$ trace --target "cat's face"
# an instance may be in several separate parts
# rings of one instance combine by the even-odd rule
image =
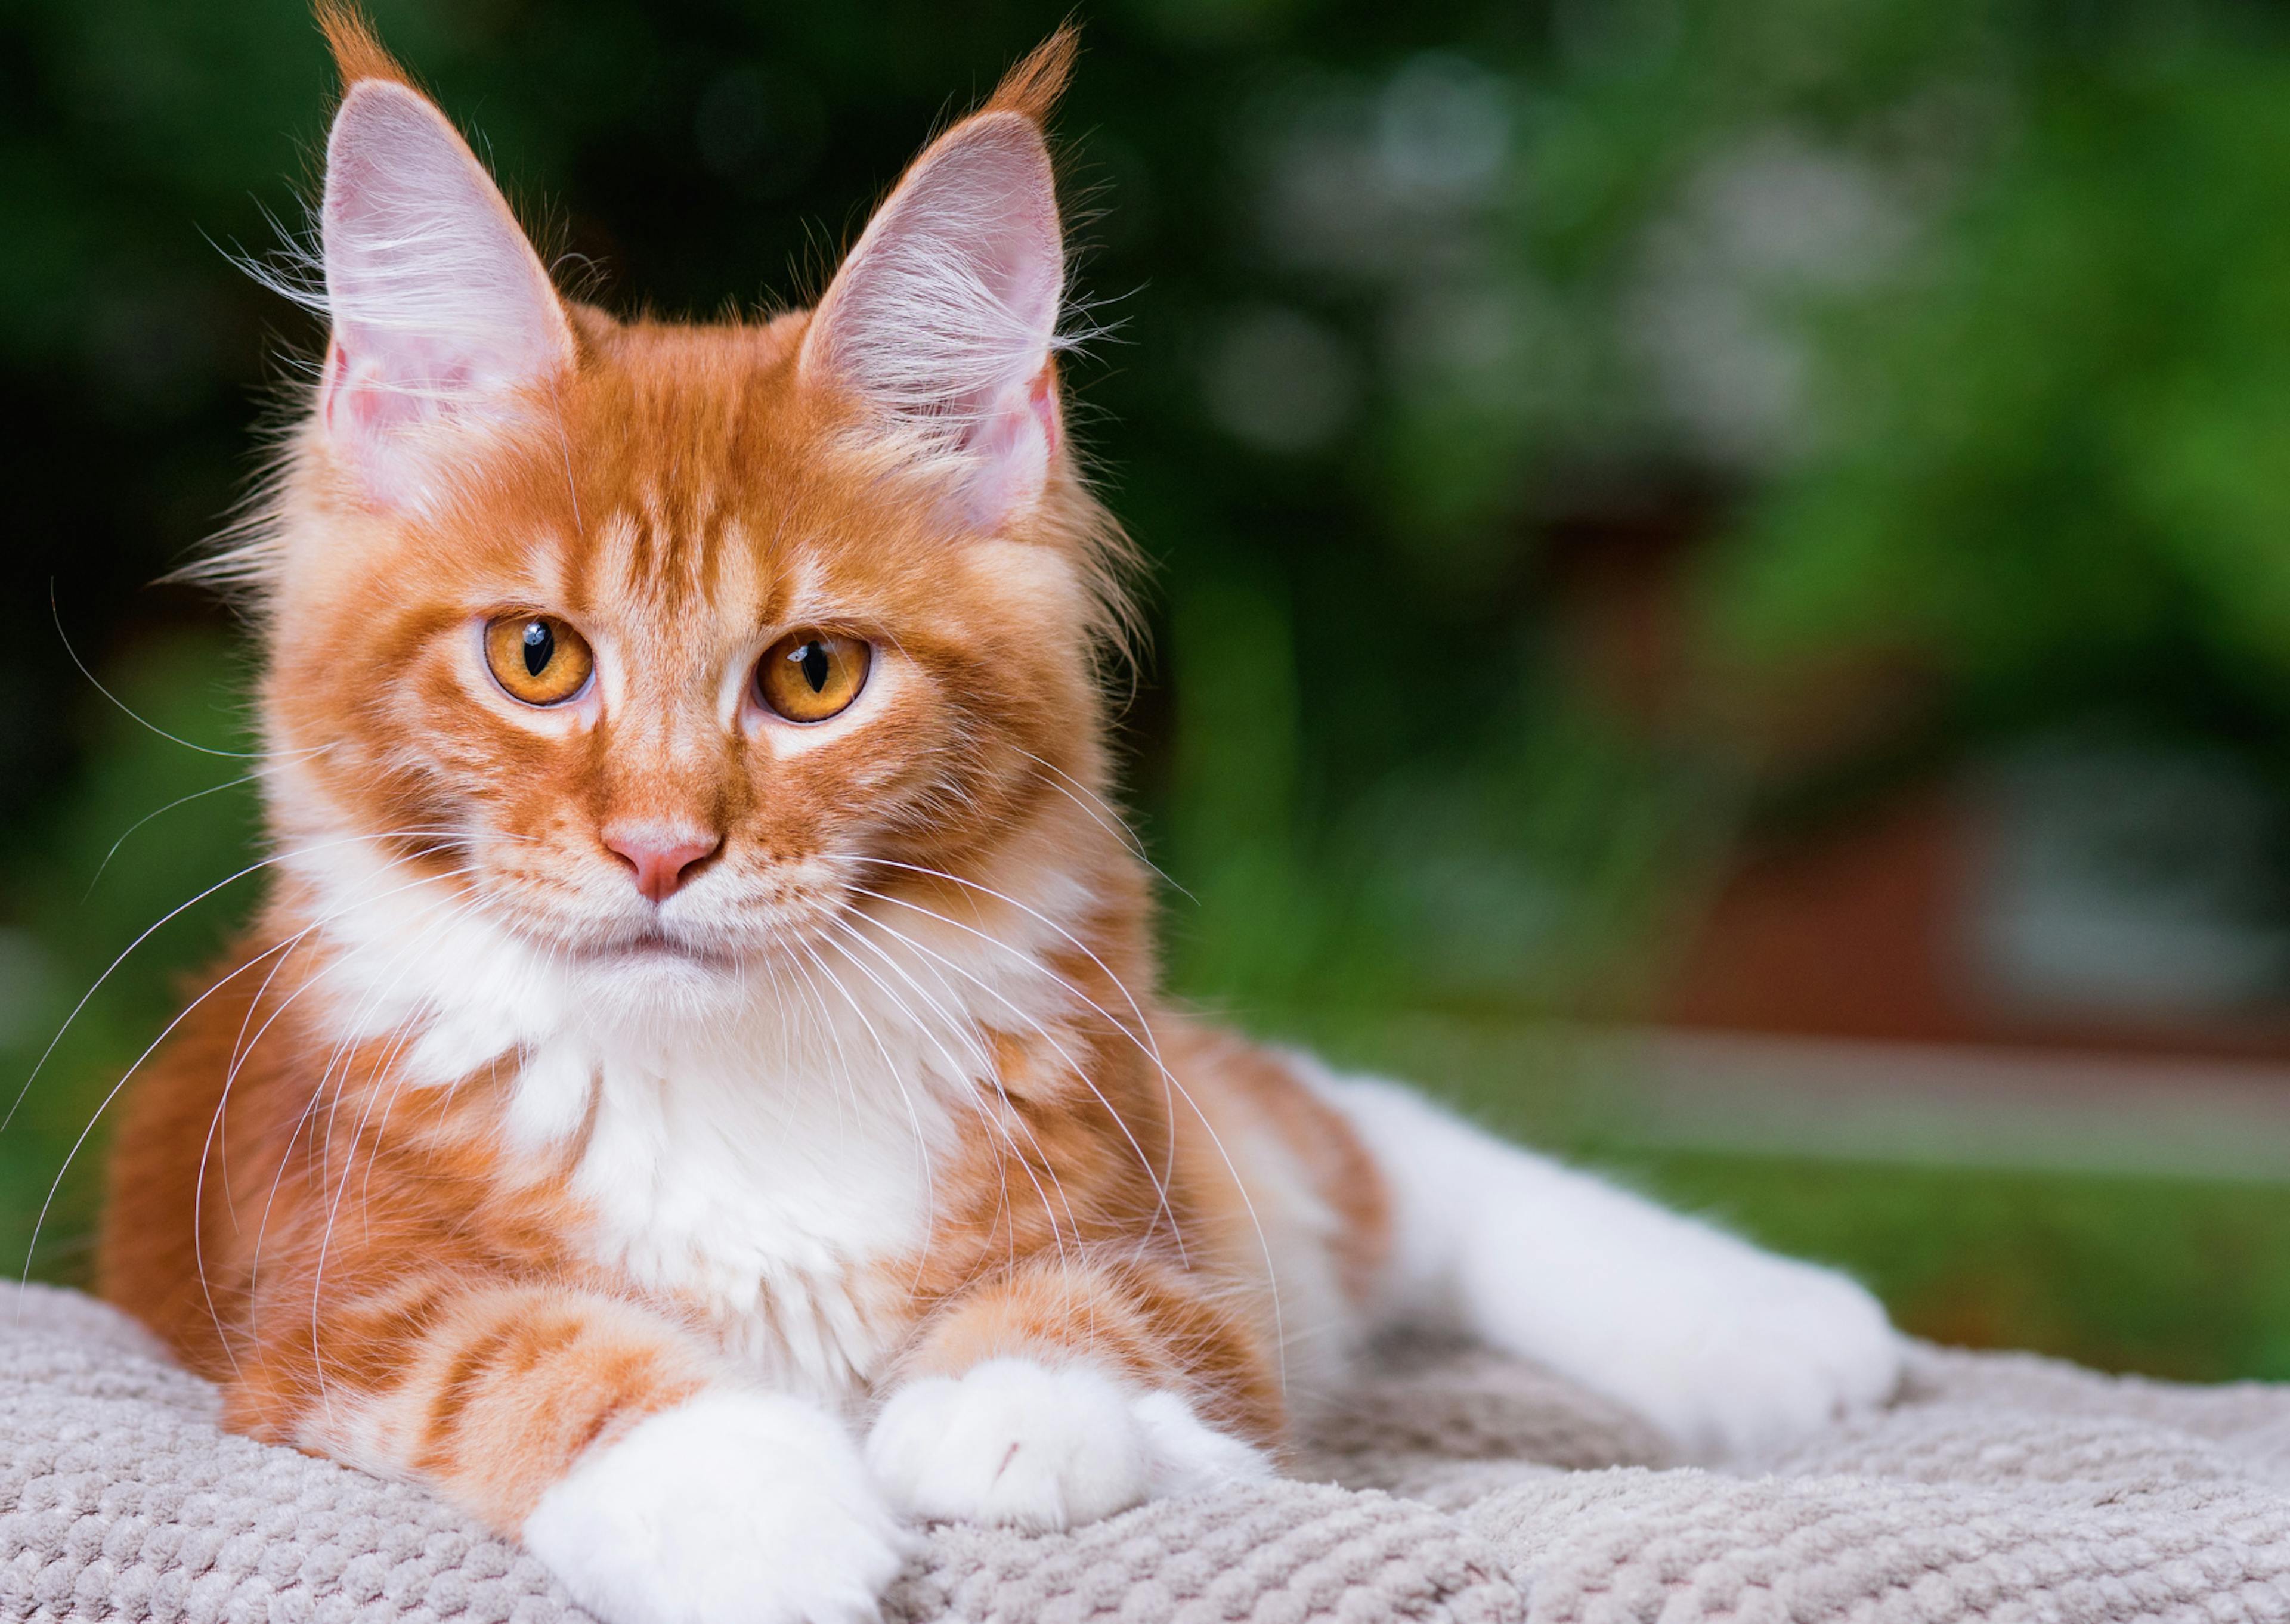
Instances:
[[[1097,748],[1093,650],[1104,628],[1103,520],[1069,470],[1051,350],[1062,272],[1055,206],[1034,107],[996,107],[950,131],[909,172],[814,311],[747,326],[629,324],[560,301],[480,167],[436,110],[404,86],[370,78],[353,84],[331,140],[324,229],[332,336],[319,395],[287,472],[276,537],[251,560],[268,592],[273,814],[288,845],[348,849],[299,860],[307,874],[390,860],[393,872],[452,884],[471,909],[572,964],[637,976],[731,973],[830,932],[853,898],[926,870],[959,873]]]

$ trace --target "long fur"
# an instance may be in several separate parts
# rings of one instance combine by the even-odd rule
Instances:
[[[1866,1295],[1475,1135],[1437,1113],[1194,1023],[1157,988],[1150,872],[1114,806],[1102,664],[1128,624],[1125,541],[1077,471],[1058,371],[1064,270],[1053,176],[1040,127],[1073,60],[1062,32],[918,157],[813,311],[702,327],[623,321],[558,295],[468,147],[342,4],[321,9],[346,82],[308,299],[326,288],[330,348],[256,515],[204,569],[258,606],[270,895],[255,924],[130,1077],[100,1260],[100,1287],[219,1384],[231,1427],[428,1485],[532,1548],[608,1620],[860,1620],[900,1565],[908,1520],[944,1516],[1052,1528],[1269,1470],[1295,1409],[1336,1390],[1349,1349],[1396,1312],[1478,1330],[1649,1410],[1694,1446],[1753,1443],[1884,1390],[1898,1356]],[[771,651],[830,636],[868,648],[867,679],[839,714],[799,724],[772,713],[756,672]],[[522,704],[493,674],[487,627],[540,618],[589,649],[594,676],[548,708]],[[701,857],[645,890],[626,852],[648,840]]]

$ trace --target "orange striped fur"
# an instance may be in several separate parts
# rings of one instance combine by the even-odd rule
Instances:
[[[704,1391],[797,1391],[859,1426],[899,1386],[1019,1356],[1180,1396],[1215,1429],[1277,1447],[1300,1360],[1297,1323],[1375,1292],[1389,1228],[1376,1170],[1349,1130],[1283,1060],[1190,1024],[1156,996],[1149,881],[1113,813],[1100,667],[1122,623],[1120,538],[1078,478],[1062,429],[1053,352],[951,453],[944,422],[897,423],[805,343],[813,316],[682,326],[561,302],[452,380],[553,356],[484,416],[451,393],[359,396],[363,347],[395,341],[344,305],[349,274],[331,263],[338,307],[326,381],[290,449],[266,525],[214,572],[247,587],[265,638],[266,788],[278,876],[259,921],[132,1090],[113,1158],[100,1284],[222,1389],[232,1428],[428,1484],[496,1528],[515,1532],[579,1463]],[[737,680],[778,633],[813,624],[868,641],[875,665],[850,719],[805,731],[756,715]],[[524,709],[486,679],[476,626],[525,612],[558,617],[596,649],[595,691],[561,712]],[[987,152],[988,181],[1020,172],[1073,60],[1062,34],[931,150]],[[409,82],[352,13],[324,8],[352,120],[420,119]],[[717,842],[655,923],[607,844],[620,828],[695,830]],[[972,486],[948,483],[1008,442],[1047,458]],[[1293,1272],[1335,1306],[1273,1292]]]

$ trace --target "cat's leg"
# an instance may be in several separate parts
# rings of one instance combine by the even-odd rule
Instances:
[[[1259,1346],[1240,1322],[1203,1299],[1197,1282],[1179,1269],[1137,1262],[1072,1262],[1039,1259],[969,1291],[926,1324],[895,1378],[866,1444],[867,1460],[894,1501],[917,1519],[974,1521],[1045,1532],[1090,1523],[1146,1500],[1269,1476],[1266,1449],[1281,1425],[1277,1386]]]
[[[227,1392],[238,1427],[426,1485],[524,1545],[561,1579],[581,1604],[608,1624],[852,1624],[876,1617],[879,1595],[903,1564],[909,1536],[873,1482],[845,1424],[813,1404],[742,1384],[677,1326],[632,1305],[561,1290],[414,1278],[366,1296],[327,1296],[313,1350],[309,1295],[300,1294],[300,1335],[282,1324]]]
[[[1875,1298],[1843,1274],[1765,1252],[1710,1226],[1667,1211],[1599,1180],[1491,1138],[1401,1087],[1377,1081],[1333,1078],[1299,1063],[1349,1116],[1388,1183],[1392,1236],[1383,1307],[1393,1317],[1448,1326],[1537,1361],[1647,1416],[1697,1458],[1747,1455],[1783,1444],[1850,1410],[1884,1402],[1899,1382],[1902,1347]]]

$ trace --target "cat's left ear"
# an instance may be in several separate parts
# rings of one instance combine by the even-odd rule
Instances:
[[[856,394],[888,428],[947,461],[970,521],[993,530],[1041,497],[1062,435],[1053,352],[1066,269],[1053,170],[1042,122],[1070,72],[1076,44],[1064,28],[1013,69],[984,108],[942,135],[912,165],[851,251],[812,318],[799,361],[805,380]]]
[[[575,351],[569,320],[543,267],[486,171],[442,113],[405,81],[353,12],[330,4],[320,11],[348,87],[329,137],[321,222],[331,339],[318,401],[322,429],[372,500],[385,506],[419,509],[463,447],[439,428],[484,432],[525,410],[532,391],[572,363]]]

